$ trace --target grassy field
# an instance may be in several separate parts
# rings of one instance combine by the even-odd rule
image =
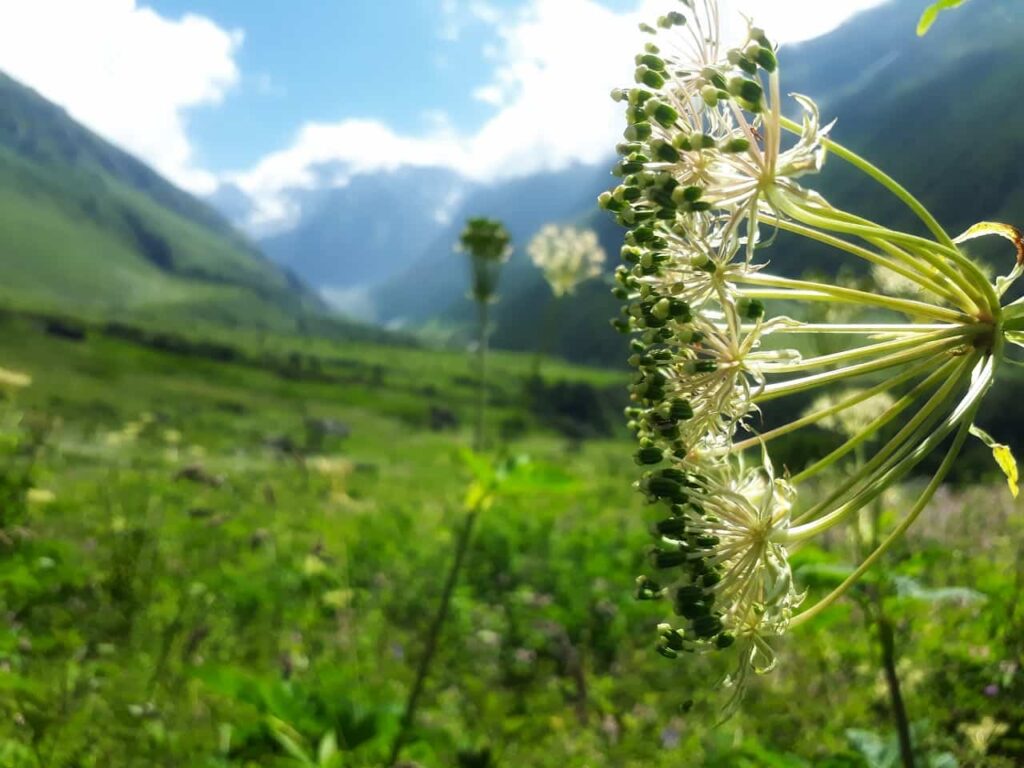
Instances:
[[[34,376],[33,385],[2,402],[0,496],[0,766],[384,766],[448,566],[471,474],[461,453],[470,441],[475,382],[469,357],[427,349],[280,338],[198,339],[84,329],[84,336],[34,318],[0,316],[0,362]],[[908,542],[848,600],[782,643],[779,669],[754,684],[740,713],[721,723],[725,698],[714,686],[728,664],[719,658],[661,659],[652,648],[663,608],[633,601],[632,581],[643,569],[652,518],[629,487],[637,473],[620,419],[625,374],[546,363],[543,383],[529,382],[530,358],[498,354],[492,368],[490,436],[510,456],[529,457],[534,482],[499,498],[480,520],[405,760],[419,766],[623,766],[897,766],[898,760],[880,637],[893,636],[896,668],[923,766],[1012,766],[1024,763],[1024,525],[1003,484],[946,490]],[[797,575],[814,591],[841,577],[857,542],[840,539],[796,555]],[[887,495],[880,522],[900,511],[915,487]]]

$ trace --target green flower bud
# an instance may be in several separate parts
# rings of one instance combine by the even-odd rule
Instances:
[[[671,106],[662,102],[652,99],[645,106],[645,113],[661,125],[667,128],[672,126],[679,120],[679,113]]]
[[[729,90],[731,94],[751,104],[760,104],[763,97],[763,90],[760,84],[753,80],[736,76],[729,81]]]
[[[759,46],[756,56],[752,57],[767,73],[774,73],[778,66],[778,61],[776,56],[769,46]]]
[[[680,399],[676,399],[671,402],[669,416],[676,421],[685,421],[693,418],[694,413],[691,404],[686,400]]]
[[[703,639],[709,639],[716,636],[722,632],[723,626],[720,618],[716,616],[704,616],[696,619],[693,623],[693,631],[696,636]]]
[[[697,585],[686,585],[676,589],[676,601],[681,604],[686,603],[690,604],[705,601],[706,592],[703,588]]]
[[[744,318],[753,321],[761,320],[764,316],[766,311],[765,305],[760,300],[745,298],[741,298],[737,304],[737,308],[740,315]]]
[[[635,455],[635,460],[637,464],[642,466],[647,465],[655,465],[662,462],[664,458],[663,452],[659,449],[655,447],[646,447],[639,450]]]
[[[727,81],[721,72],[711,67],[705,67],[701,73],[702,77],[706,80],[718,90],[725,90],[727,87]]]
[[[635,74],[636,82],[641,83],[655,90],[661,89],[665,83],[665,79],[660,73],[646,66],[642,65],[636,69]]]
[[[686,533],[686,522],[685,518],[679,517],[675,517],[661,521],[656,524],[656,529],[659,534],[666,537],[679,537]]]
[[[628,127],[624,133],[625,138],[630,141],[647,141],[651,136],[653,131],[652,126],[648,123],[640,122]]]
[[[680,159],[679,151],[670,144],[662,140],[658,140],[651,145],[653,153],[658,160],[668,163],[677,163]]]
[[[658,26],[664,29],[669,29],[675,26],[681,26],[687,24],[687,19],[682,13],[676,12],[671,12],[661,17],[657,21]]]
[[[719,537],[710,534],[707,534],[696,537],[695,544],[699,547],[705,549],[711,549],[719,545],[720,541]]]
[[[722,633],[717,636],[715,640],[715,645],[718,650],[725,650],[732,646],[735,642],[735,638],[733,635],[726,633]]]
[[[667,478],[655,475],[645,480],[642,484],[643,490],[651,496],[658,499],[665,499],[677,504],[686,503],[687,497],[683,488],[679,483]]]
[[[665,63],[659,56],[649,53],[636,55],[636,64],[639,66],[645,66],[651,70],[659,72],[665,72]]]
[[[665,551],[663,550],[655,550],[652,554],[652,559],[654,566],[660,570],[665,570],[679,567],[687,563],[689,557],[686,552],[678,550]]]
[[[741,153],[747,151],[750,147],[750,143],[748,139],[739,137],[728,140],[722,147],[723,151],[730,153]]]

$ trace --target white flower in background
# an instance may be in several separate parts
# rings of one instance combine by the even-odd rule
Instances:
[[[528,247],[528,252],[533,262],[543,273],[555,296],[560,297],[574,293],[578,285],[601,274],[607,257],[598,240],[596,233],[591,230],[547,225],[535,236]]]

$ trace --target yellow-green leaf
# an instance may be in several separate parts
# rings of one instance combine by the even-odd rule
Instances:
[[[1014,498],[1019,496],[1019,474],[1017,462],[1009,446],[998,443],[986,432],[973,424],[970,429],[971,434],[979,438],[992,450],[994,459],[1007,478],[1009,488]]]
[[[12,388],[23,388],[31,385],[31,378],[25,374],[0,367],[0,386]]]
[[[1024,234],[1016,227],[1006,224],[991,222],[982,222],[973,226],[954,240],[957,244],[970,240],[989,235],[995,235],[1003,238],[1013,243],[1017,253],[1017,265],[1024,265]]]
[[[940,12],[958,7],[963,4],[967,0],[939,0],[926,9],[923,13],[919,21],[917,28],[917,32],[918,36],[925,36],[938,17]]]

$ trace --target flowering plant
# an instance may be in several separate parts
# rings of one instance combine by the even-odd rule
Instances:
[[[535,266],[541,269],[555,296],[560,297],[573,293],[579,284],[600,274],[607,257],[600,245],[596,234],[591,230],[581,230],[570,227],[561,227],[552,224],[544,227],[533,239],[527,250]]]
[[[501,222],[485,218],[473,218],[468,220],[459,240],[458,249],[470,257],[472,283],[471,292],[473,299],[480,303],[489,303],[495,299],[501,266],[508,260],[512,253],[511,238]]]
[[[832,140],[813,100],[794,94],[803,116],[799,124],[785,118],[777,50],[762,30],[750,24],[741,47],[725,50],[719,40],[719,10],[714,0],[680,0],[679,9],[642,28],[654,38],[636,58],[635,86],[612,93],[625,106],[628,125],[615,172],[623,181],[599,200],[628,230],[615,292],[625,304],[616,328],[634,335],[630,422],[640,443],[635,460],[646,469],[637,488],[663,511],[652,561],[660,576],[638,580],[639,598],[671,600],[678,621],[661,626],[659,650],[667,657],[731,648],[740,652],[737,671],[727,680],[741,689],[750,672],[774,667],[773,640],[831,605],[900,538],[927,506],[972,431],[987,441],[1013,481],[1017,470],[1006,449],[972,426],[974,417],[1000,366],[1006,345],[1024,340],[1024,303],[1003,304],[1003,295],[1024,269],[1024,240],[1014,227],[983,222],[953,240],[918,200],[882,171]],[[900,522],[842,585],[811,607],[794,581],[788,557],[795,548],[845,522],[944,444],[948,450],[927,486]],[[912,297],[772,274],[763,255],[779,231],[799,236],[915,287]],[[833,206],[805,183],[832,154],[873,178],[921,218],[931,237],[899,232]],[[773,440],[834,419],[882,395],[883,406],[838,448],[795,474],[772,466]],[[1018,250],[1015,269],[992,283],[958,244],[989,233],[1010,239]],[[832,394],[809,413],[784,424],[761,430],[764,406],[782,398]],[[808,480],[838,466],[841,478],[813,503],[801,503],[800,490]],[[808,322],[809,307],[842,306],[845,322]],[[810,340],[827,337],[842,344],[838,352],[804,355]],[[857,448],[878,435],[887,438],[866,462],[854,461]],[[769,316],[769,307],[793,314]]]

